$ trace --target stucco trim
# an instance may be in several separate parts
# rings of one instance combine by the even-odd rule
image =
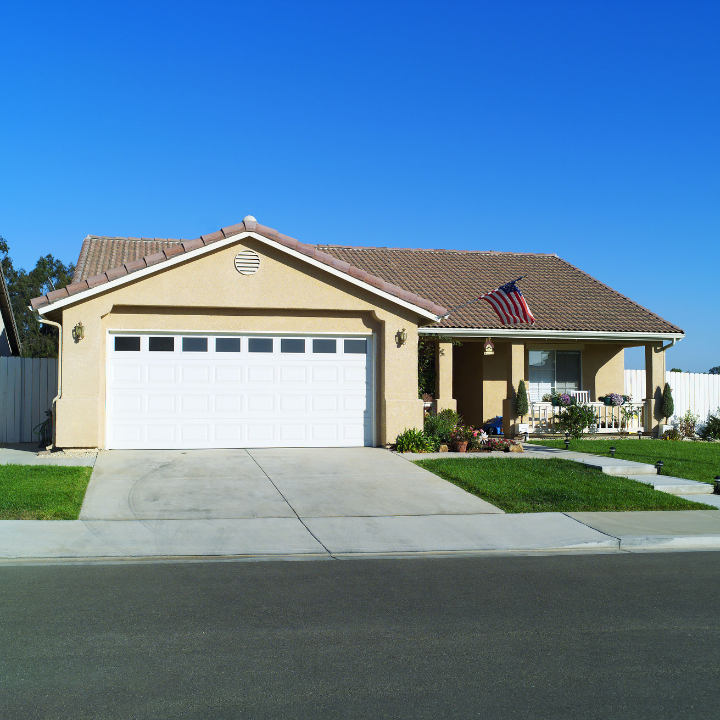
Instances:
[[[246,231],[176,255],[160,263],[134,271],[56,301],[36,309],[40,315],[68,306],[163,270],[178,264],[190,261],[205,254],[227,246],[248,238],[255,240],[330,274],[373,294],[411,311],[427,319],[438,321],[438,316],[434,313],[391,294],[370,284],[296,251],[255,232]]]
[[[495,337],[513,339],[544,339],[548,340],[571,339],[605,340],[618,341],[626,340],[637,341],[658,341],[681,340],[686,336],[681,333],[613,332],[601,331],[563,331],[535,330],[529,329],[521,331],[511,329],[483,328],[446,328],[422,327],[417,329],[419,334],[430,335],[440,335],[444,337],[479,337]]]

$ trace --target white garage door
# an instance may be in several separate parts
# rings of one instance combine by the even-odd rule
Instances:
[[[372,337],[267,335],[155,334],[109,334],[107,353],[107,448],[134,449],[363,446],[373,444]]]

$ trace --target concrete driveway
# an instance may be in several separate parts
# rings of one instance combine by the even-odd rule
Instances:
[[[193,450],[183,451],[112,451],[99,454],[80,516],[81,520],[205,520],[216,519],[406,516],[453,514],[502,513],[499,509],[386,450],[374,448],[322,449]]]

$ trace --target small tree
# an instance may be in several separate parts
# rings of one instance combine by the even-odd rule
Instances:
[[[524,415],[529,412],[529,408],[528,397],[526,387],[524,380],[520,380],[515,401],[515,405],[516,415],[521,417],[521,422],[523,421]]]
[[[665,384],[662,396],[660,411],[662,416],[665,417],[666,421],[674,414],[674,404],[671,389],[669,383],[665,383]]]
[[[712,374],[716,375],[720,374],[720,366],[716,366],[711,368],[708,370],[709,374]]]

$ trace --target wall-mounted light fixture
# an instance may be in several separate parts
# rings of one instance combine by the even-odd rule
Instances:
[[[484,355],[493,355],[494,353],[494,345],[491,340],[490,338],[486,338],[486,340],[484,344]]]
[[[83,339],[85,335],[85,329],[82,322],[78,322],[72,331],[72,336],[76,343]]]
[[[397,342],[398,347],[404,345],[407,340],[407,333],[404,327],[402,330],[398,330],[395,336],[396,344]]]

